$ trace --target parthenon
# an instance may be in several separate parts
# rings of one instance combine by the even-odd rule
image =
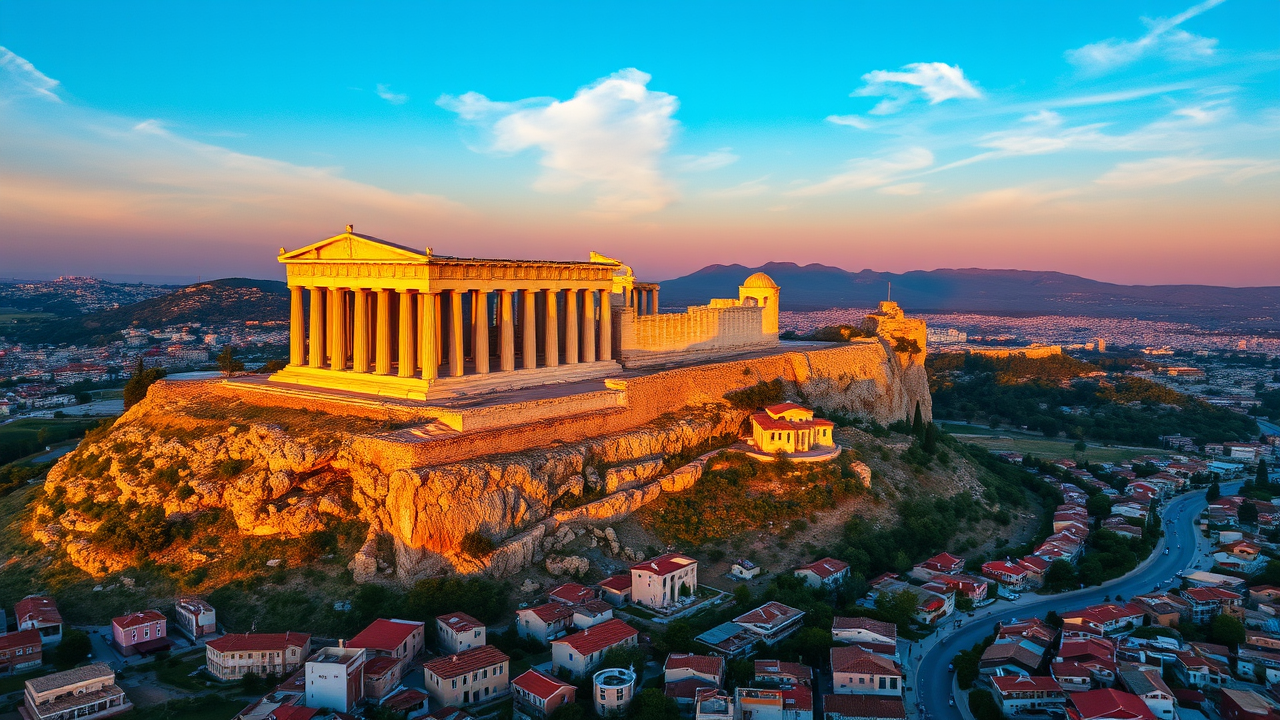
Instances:
[[[271,381],[388,396],[424,399],[437,380],[519,372],[527,384],[610,374],[633,348],[629,339],[637,327],[662,328],[676,325],[643,323],[658,311],[658,284],[637,282],[626,264],[593,252],[586,262],[460,258],[433,254],[431,248],[414,249],[358,233],[348,225],[346,232],[294,251],[281,250],[278,259],[286,268],[291,304],[289,366],[272,376]],[[645,348],[658,343],[664,357],[702,342],[723,352],[735,339],[716,337],[719,323],[739,333],[747,326],[750,340],[776,343],[777,289],[770,280],[742,290],[750,299],[716,301],[715,308],[749,306],[748,315],[719,322],[719,310],[711,321],[683,322],[673,337],[645,335]],[[615,318],[624,325],[622,338],[615,331]],[[757,306],[774,303],[763,316]],[[697,332],[697,343],[683,338]]]

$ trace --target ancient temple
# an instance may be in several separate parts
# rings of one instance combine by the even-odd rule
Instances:
[[[659,285],[636,281],[629,266],[594,252],[586,262],[463,258],[433,254],[430,248],[414,249],[358,233],[349,225],[346,232],[294,251],[281,250],[277,260],[285,265],[291,300],[290,365],[270,378],[275,382],[421,400],[437,382],[503,373],[520,373],[521,385],[608,375],[624,364],[672,360],[684,354],[712,354],[777,343],[777,285],[760,273],[741,289],[739,299],[722,300],[678,314],[657,315]]]

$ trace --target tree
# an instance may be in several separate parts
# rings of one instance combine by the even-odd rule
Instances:
[[[238,372],[242,372],[245,366],[243,362],[235,358],[233,346],[229,344],[223,346],[222,350],[217,357],[217,362],[224,375],[230,376]]]
[[[245,693],[255,695],[260,693],[262,684],[262,678],[256,673],[251,671],[242,676],[241,681],[241,686]]]
[[[654,688],[648,688],[635,695],[627,712],[627,717],[631,720],[680,720],[680,711],[674,699],[667,697],[662,689]]]
[[[490,538],[476,531],[466,533],[460,543],[459,548],[462,552],[470,557],[477,558],[484,557],[492,553],[495,549],[495,544]]]
[[[1255,479],[1255,483],[1257,486],[1264,487],[1269,484],[1269,479],[1268,468],[1265,459],[1260,459],[1258,463]]]
[[[1103,518],[1108,517],[1111,513],[1111,508],[1112,504],[1110,499],[1106,494],[1099,493],[1088,498],[1086,502],[1086,506],[1089,516],[1094,517]]]
[[[87,659],[92,650],[91,641],[87,633],[76,629],[66,629],[63,633],[61,642],[54,648],[53,664],[62,671],[74,667],[79,663]]]
[[[1066,560],[1055,560],[1050,566],[1046,572],[1044,580],[1044,586],[1051,591],[1060,592],[1076,588],[1079,582],[1074,566]]]
[[[1087,449],[1087,445],[1083,439],[1081,439],[1076,441],[1074,445],[1074,450],[1077,452],[1083,452]]]
[[[969,709],[976,720],[1003,720],[1003,715],[997,702],[990,692],[984,689],[970,691],[968,698]]]
[[[1213,642],[1228,646],[1233,652],[1238,645],[1244,642],[1246,638],[1245,627],[1241,621],[1231,616],[1224,614],[1218,614],[1211,622],[1209,628],[1209,636]]]
[[[1258,513],[1257,506],[1250,502],[1246,501],[1241,504],[1238,510],[1238,519],[1241,524],[1245,524],[1252,525],[1256,523],[1258,519]]]
[[[957,611],[964,612],[969,612],[975,609],[974,600],[966,594],[962,593],[958,593],[955,602],[955,607]]]
[[[1211,502],[1220,498],[1221,496],[1221,490],[1218,482],[1214,481],[1209,487],[1206,493],[1206,499]]]
[[[917,605],[917,598],[913,593],[907,590],[903,590],[896,593],[880,592],[875,599],[876,609],[880,611],[887,621],[895,623],[901,628],[905,628],[914,616]]]
[[[588,713],[583,704],[575,703],[563,703],[549,715],[549,720],[588,720]]]
[[[927,453],[931,455],[936,453],[938,449],[938,443],[940,435],[938,428],[934,423],[930,422],[926,426],[924,437],[922,444],[922,449]]]
[[[141,357],[139,358],[132,376],[125,386],[123,392],[124,406],[126,410],[146,397],[148,389],[156,381],[165,376],[166,372],[163,368],[146,368]]]
[[[918,401],[915,406],[914,416],[911,428],[912,434],[919,439],[923,441],[924,437],[925,429],[920,403]]]

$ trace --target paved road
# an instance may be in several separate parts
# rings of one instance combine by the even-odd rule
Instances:
[[[1158,582],[1174,578],[1177,572],[1188,568],[1209,566],[1212,560],[1205,556],[1212,546],[1195,528],[1194,521],[1207,504],[1204,491],[1196,491],[1173,499],[1162,512],[1162,519],[1172,522],[1149,560],[1127,575],[1102,585],[1062,594],[1042,596],[1027,593],[1017,602],[1001,601],[976,613],[974,619],[963,616],[964,626],[955,630],[948,629],[924,641],[923,657],[911,662],[916,671],[912,680],[918,704],[931,720],[962,720],[958,709],[947,704],[951,696],[952,676],[946,668],[958,651],[969,648],[993,632],[997,622],[1034,616],[1041,617],[1051,610],[1060,612],[1082,608],[1118,595],[1126,598],[1152,591]],[[1223,495],[1233,492],[1239,484],[1223,485]],[[1162,553],[1166,545],[1170,550],[1169,556]],[[913,652],[920,653],[919,645],[913,645]]]

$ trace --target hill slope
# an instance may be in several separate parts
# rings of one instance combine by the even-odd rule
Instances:
[[[1135,286],[1106,283],[1058,272],[970,269],[946,269],[892,273],[865,270],[854,272],[820,264],[768,263],[755,269],[736,265],[711,265],[685,276],[662,282],[660,301],[665,305],[701,304],[713,297],[736,297],[738,283],[755,271],[767,272],[782,288],[782,310],[816,310],[837,307],[871,307],[884,298],[891,282],[893,298],[911,312],[970,312],[1015,315],[1057,314],[1102,317],[1130,317],[1211,325],[1246,324],[1253,329],[1280,329],[1280,287],[1234,288],[1197,285]]]
[[[191,323],[216,326],[248,320],[283,321],[288,319],[289,297],[285,282],[235,278],[230,278],[194,284],[164,295],[116,308],[70,317],[21,323],[5,333],[21,342],[96,344],[107,341],[116,333],[133,326],[152,329]]]

